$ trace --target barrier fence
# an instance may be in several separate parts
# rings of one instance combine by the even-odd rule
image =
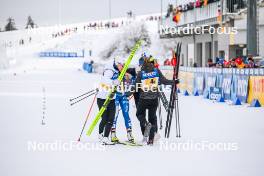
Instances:
[[[208,93],[210,99],[214,99],[214,97],[210,97],[210,95],[216,95],[218,91],[219,96],[225,100],[229,100],[233,101],[236,99],[244,103],[248,103],[252,104],[253,100],[258,100],[263,107],[264,105],[264,68],[245,69],[229,68],[198,68],[184,67],[180,67],[179,77],[180,81],[179,88],[182,91],[186,91],[190,94],[195,94],[204,95]],[[172,78],[172,66],[164,66],[159,67],[167,78]]]
[[[55,51],[44,51],[39,53],[39,57],[58,57],[67,58],[78,57],[82,57],[82,59],[85,55],[84,50],[80,51],[82,52],[71,52]]]

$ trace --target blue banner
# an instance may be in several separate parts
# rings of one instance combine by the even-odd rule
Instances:
[[[240,101],[245,103],[246,101],[247,103],[248,89],[248,84],[249,76],[243,75],[233,75],[232,85],[231,92],[231,97],[232,99],[236,98],[236,97],[240,99]]]
[[[215,73],[206,73],[205,76],[205,88],[208,92],[210,88],[211,87],[216,87],[216,82],[217,78]]]
[[[223,77],[223,75],[221,74],[217,74],[216,79],[216,87],[222,87]]]
[[[198,72],[194,74],[194,90],[197,91],[198,91],[199,95],[203,94],[204,89],[205,87],[205,83],[204,74],[200,72]]]
[[[229,100],[231,99],[231,95],[232,81],[232,74],[223,74],[222,87],[221,85],[223,92],[223,96],[225,100]]]

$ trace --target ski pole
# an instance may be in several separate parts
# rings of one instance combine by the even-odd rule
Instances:
[[[78,141],[80,141],[82,135],[85,127],[88,119],[90,115],[92,108],[96,99],[98,92],[96,92],[92,103],[89,110],[88,115],[87,113],[86,119],[81,132],[79,137]]]
[[[94,91],[98,90],[97,89],[93,89],[93,90],[87,92],[81,95],[71,99],[69,100],[71,101],[75,100],[83,96],[93,92]]]
[[[179,111],[178,98],[178,94],[176,90],[176,102],[175,107],[176,105],[175,109],[177,109],[177,113],[176,111],[174,112],[178,114],[176,114],[176,120],[177,124],[176,122],[176,128],[177,132],[176,133],[176,137],[181,137],[180,125],[179,116]]]
[[[82,101],[87,98],[91,96],[92,95],[96,94],[98,92],[93,92],[95,93],[92,93],[88,95],[87,96],[82,98],[83,99],[80,99],[77,101],[70,104],[72,106],[75,104],[80,102],[81,101]]]
[[[173,113],[174,109],[175,103],[174,95],[173,96],[172,107],[171,105],[172,109],[171,107],[171,112],[169,118],[168,129],[167,134],[167,138],[169,138],[171,126]],[[173,90],[173,95],[174,93],[174,92]]]
[[[162,130],[163,126],[162,127],[162,122],[161,109],[161,101],[159,97],[159,103],[158,101],[159,105],[159,114],[160,128],[158,129]]]
[[[176,100],[175,106],[176,122],[176,128],[177,132],[176,133],[176,137],[181,137],[180,127],[179,112],[178,96],[178,94],[177,87],[174,89],[176,89],[176,93],[175,97],[176,95],[175,102]],[[178,55],[179,60],[178,58],[179,62],[180,61],[180,57],[181,49],[182,44],[180,42],[180,45]],[[177,73],[176,78],[178,78],[179,67],[179,63],[177,66]]]

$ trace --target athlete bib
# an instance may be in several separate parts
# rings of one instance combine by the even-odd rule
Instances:
[[[144,71],[142,71],[142,78],[141,80],[142,86],[141,86],[143,90],[156,90],[158,88],[159,80],[159,75],[157,69],[154,69],[154,71],[147,73]]]

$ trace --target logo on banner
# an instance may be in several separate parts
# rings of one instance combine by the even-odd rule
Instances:
[[[220,98],[221,98],[222,94],[222,88],[214,87],[210,87],[210,94],[209,98],[212,100],[216,100]]]

